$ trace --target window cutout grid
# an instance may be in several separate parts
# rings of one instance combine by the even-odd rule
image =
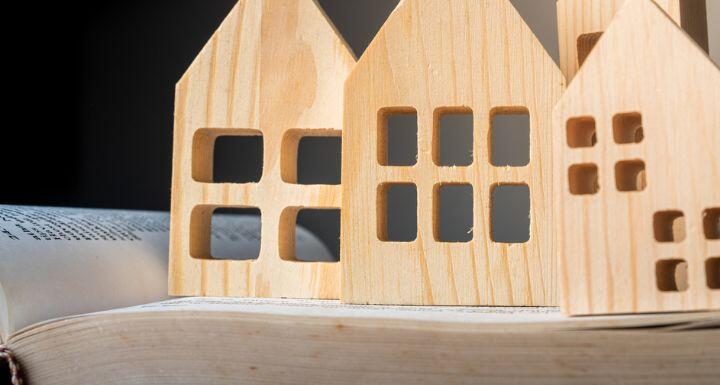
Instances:
[[[688,265],[686,261],[682,259],[667,259],[656,262],[656,282],[658,290],[665,292],[683,292],[689,289],[688,274]]]
[[[570,193],[574,195],[588,195],[597,194],[600,189],[598,169],[597,165],[590,163],[585,163],[583,164],[575,164],[570,166],[568,170],[569,186]]]
[[[705,262],[706,281],[708,289],[716,290],[720,289],[720,256],[716,257],[708,258]]]
[[[208,129],[198,129],[193,138],[192,161],[192,176],[195,181],[203,183],[256,183],[260,181],[263,171],[263,139],[262,134],[259,130],[249,129]]]
[[[686,236],[686,230],[685,217],[682,211],[674,210],[669,210],[667,211],[656,212],[653,216],[653,230],[656,241],[665,243],[676,242],[682,242]]]
[[[624,160],[616,163],[615,168],[615,173],[616,187],[618,191],[625,192],[643,191],[647,185],[645,163],[641,160]]]
[[[530,162],[530,117],[528,109],[524,107],[498,107],[492,109],[490,113],[490,131],[489,135],[490,149],[490,160],[492,165],[498,167],[522,167],[527,166]]]
[[[417,186],[411,183],[385,183],[378,186],[377,195],[377,236],[380,241],[389,242],[412,242],[416,240],[418,231],[417,214]]]
[[[340,208],[287,207],[283,211],[280,218],[279,237],[279,251],[281,259],[294,262],[338,262],[340,258]]]
[[[711,240],[720,240],[720,207],[707,209],[703,213],[703,224],[704,232],[706,239]]]
[[[614,141],[618,144],[634,144],[642,142],[644,138],[644,132],[641,113],[631,112],[629,113],[622,113],[618,114],[613,117],[613,133]]]
[[[291,129],[284,133],[281,154],[281,172],[282,180],[286,183],[306,185],[339,185],[341,181],[341,154],[342,144],[341,131],[329,129]]]
[[[193,258],[200,259],[229,260],[255,260],[259,258],[261,247],[261,232],[262,226],[260,209],[253,207],[222,207],[207,205],[200,205],[193,208],[190,224],[190,253]]]
[[[597,140],[597,135],[596,122],[594,118],[590,116],[580,117],[572,118],[567,121],[566,128],[567,145],[571,148],[583,148],[596,146]]]
[[[491,215],[491,237],[494,242],[499,243],[527,243],[530,239],[530,209],[530,193],[529,186],[525,184],[497,184],[491,188],[491,205],[490,209]]]
[[[377,146],[378,150],[378,161],[381,166],[413,166],[417,163],[418,151],[418,120],[417,111],[411,107],[393,107],[381,109],[378,114]]]
[[[434,237],[437,242],[460,243],[470,242],[473,238],[473,188],[471,184],[463,183],[439,183],[434,188],[434,201],[433,205],[434,215],[433,214]]]
[[[455,166],[464,167],[473,164],[473,138],[474,128],[473,113],[471,109],[466,107],[443,107],[435,110],[434,117],[433,156],[434,163],[438,166]]]
[[[584,62],[587,58],[592,50],[603,35],[603,32],[593,32],[579,35],[577,41],[578,66],[582,66]]]

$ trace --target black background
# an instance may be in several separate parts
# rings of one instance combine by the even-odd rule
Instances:
[[[235,0],[190,0],[106,1],[92,3],[70,2],[26,3],[6,15],[14,14],[27,27],[4,37],[9,40],[4,56],[7,68],[4,72],[5,93],[11,100],[3,135],[0,159],[3,169],[0,203],[90,207],[169,210],[170,194],[174,85],[235,3]],[[396,4],[398,0],[321,0],[320,4],[358,55],[364,50]]]

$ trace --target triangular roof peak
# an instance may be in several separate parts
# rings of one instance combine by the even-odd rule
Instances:
[[[628,76],[660,71],[665,72],[670,76],[678,72],[693,71],[708,76],[720,78],[720,73],[717,66],[703,49],[684,31],[673,21],[667,13],[651,0],[627,0],[618,12],[580,69],[576,77],[570,84],[566,93],[560,101],[576,97],[576,93],[583,88],[589,77],[601,76]],[[693,87],[704,87],[710,84],[699,80]]]
[[[499,50],[512,42],[523,41],[517,47],[527,52],[537,51],[536,59],[553,63],[555,62],[517,10],[509,0],[400,0],[364,53],[359,59],[355,71],[361,70],[367,56],[378,50],[393,49],[385,41],[402,36],[404,41],[416,41],[422,43],[425,52],[452,52],[460,46],[456,40],[464,28],[468,40],[498,36],[496,33],[489,33],[488,29],[499,28],[501,37],[513,33],[520,33],[520,39],[507,39],[503,41],[489,41],[482,44],[467,44],[468,48],[480,47],[489,52],[493,50]],[[444,32],[434,37],[430,36],[431,30]],[[482,34],[473,33],[474,29],[487,32]],[[559,71],[559,67],[555,64],[552,69]]]

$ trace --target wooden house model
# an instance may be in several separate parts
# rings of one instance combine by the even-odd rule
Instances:
[[[551,123],[552,109],[562,94],[565,82],[563,75],[510,2],[503,0],[403,0],[390,16],[348,78],[345,90],[345,121],[343,135],[343,170],[342,237],[343,281],[342,300],[355,303],[445,305],[556,305],[555,262],[553,244],[554,224],[551,207]],[[443,214],[442,194],[447,189],[470,190],[471,221],[461,236],[442,234],[439,224]],[[513,219],[526,230],[526,237],[511,240],[503,239],[490,219],[506,187],[525,198],[527,210]],[[525,160],[514,164],[494,157],[493,146],[506,132],[496,132],[495,121],[508,115],[526,117],[530,125],[517,142],[518,151],[525,151]],[[471,133],[464,147],[453,151],[472,156],[466,162],[444,163],[442,154],[444,131],[455,129],[443,122],[452,115],[464,115],[472,120]],[[408,222],[412,222],[409,237],[395,237],[388,230],[394,203],[388,198],[395,188],[410,192],[403,205],[413,205]],[[411,121],[410,138],[401,140],[417,151],[408,160],[393,153],[393,141],[397,141],[392,123],[403,119]]]
[[[587,56],[617,12],[626,0],[557,0],[558,31],[560,54],[560,66],[568,81],[572,80]],[[706,9],[706,0],[653,0],[706,51],[708,51],[708,33]]]
[[[169,288],[171,295],[242,296],[314,298],[339,298],[340,263],[311,263],[298,261],[293,254],[295,218],[300,209],[339,209],[341,204],[340,185],[302,185],[297,183],[296,155],[299,141],[306,136],[340,136],[343,117],[343,83],[355,63],[354,56],[315,2],[307,0],[280,0],[264,1],[240,0],[179,82],[176,91]],[[255,260],[216,260],[211,254],[211,219],[215,210],[229,208],[256,209],[261,215],[260,253]],[[248,138],[260,143],[257,180],[228,183],[216,180],[213,170],[214,149],[219,140],[225,137]]]
[[[655,4],[648,0],[627,0],[605,32],[558,104],[554,113],[555,194],[556,220],[560,266],[561,305],[565,313],[574,315],[720,309],[720,71],[703,50]]]

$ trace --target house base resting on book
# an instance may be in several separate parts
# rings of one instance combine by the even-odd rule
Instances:
[[[347,303],[441,305],[561,306],[570,315],[720,309],[720,84],[718,68],[708,59],[705,0],[558,0],[561,72],[508,0],[401,0],[358,63],[314,0],[241,0],[178,84],[176,102],[170,273],[170,293],[177,295],[338,298]],[[260,252],[234,260],[213,254],[210,236],[214,213],[232,209],[261,216]],[[296,254],[294,225],[300,212],[331,210],[340,224],[340,262],[306,262]],[[339,145],[342,131],[342,185],[301,179],[297,162],[302,138],[334,137]],[[244,156],[235,163],[251,171],[230,176],[214,165],[222,148]]]

